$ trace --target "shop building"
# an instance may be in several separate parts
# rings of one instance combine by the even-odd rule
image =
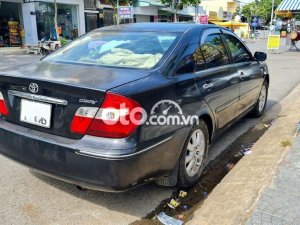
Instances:
[[[157,6],[138,6],[133,8],[134,16],[134,20],[136,23],[147,22],[158,22],[158,10]]]
[[[291,49],[296,48],[296,50],[300,51],[300,50],[296,45],[296,43],[300,41],[300,21],[296,19],[299,18],[300,12],[300,0],[283,0],[278,7],[275,13],[279,18],[279,20],[276,20],[272,21],[272,25],[273,29],[272,29],[275,34],[279,34],[279,32],[282,37],[289,37],[287,38],[291,40]]]
[[[170,7],[166,6],[159,1],[153,0],[137,0],[139,1],[134,1],[134,21],[138,23],[141,22],[173,22],[174,20],[174,16],[173,11]],[[178,10],[177,15],[177,21],[180,22],[189,22],[194,21],[196,20],[195,16],[203,13],[203,8],[201,7],[189,6],[184,6],[182,10]],[[196,11],[198,8],[198,14]]]
[[[97,28],[108,26],[116,24],[115,18],[114,15],[114,11],[113,6],[108,2],[110,1],[102,0],[84,0],[84,6],[85,22],[86,32],[88,32]]]
[[[13,46],[11,47],[21,46],[22,44],[22,40],[21,33],[24,34],[22,31],[23,29],[23,21],[22,4],[18,2],[6,1],[0,1],[0,47],[6,47]]]
[[[198,21],[198,18],[194,18],[200,15],[206,14],[205,13],[205,11],[204,11],[202,6],[194,7],[196,6],[185,6],[187,7],[183,7],[183,9],[179,11],[178,12],[178,21],[181,22],[187,22]],[[197,11],[198,9],[198,13]]]
[[[18,46],[25,45],[37,45],[39,40],[43,39],[47,41],[50,37],[54,37],[56,36],[54,24],[54,5],[53,0],[41,0],[37,1],[29,0],[0,0],[0,47]],[[85,33],[84,4],[82,0],[57,0],[58,27],[59,25],[60,36],[71,40]]]
[[[279,16],[287,18],[292,18],[296,16],[296,15],[300,15],[300,0],[283,0],[276,10],[276,14]]]
[[[241,6],[241,1],[237,0],[202,0],[200,5],[201,5],[206,12],[206,13],[209,17],[209,21],[222,21],[231,20],[233,16]]]
[[[133,2],[133,6],[134,21],[138,23],[143,22],[158,22],[159,7],[163,7],[164,5],[161,3],[155,0],[138,0]]]

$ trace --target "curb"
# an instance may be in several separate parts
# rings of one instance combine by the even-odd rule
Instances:
[[[299,83],[288,96],[269,110],[268,113],[272,114],[282,108],[275,123],[269,129],[255,144],[251,149],[253,153],[242,158],[239,162],[221,182],[217,186],[205,201],[201,207],[195,211],[194,216],[191,221],[187,222],[188,225],[232,225],[245,224],[249,218],[261,195],[269,184],[276,172],[281,162],[287,154],[289,147],[281,147],[281,141],[286,140],[293,141],[297,125],[300,118],[300,85]]]
[[[1,49],[0,47],[0,55],[25,55],[27,53],[27,49],[26,48],[24,49],[20,48],[8,47],[7,48],[3,48]]]

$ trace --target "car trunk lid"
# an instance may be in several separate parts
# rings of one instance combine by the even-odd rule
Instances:
[[[79,107],[100,107],[107,91],[110,89],[135,80],[145,77],[147,74],[137,71],[114,69],[50,63],[41,62],[37,64],[28,66],[20,67],[14,70],[5,71],[5,74],[0,75],[0,90],[3,96],[9,111],[9,115],[2,116],[5,120],[33,129],[61,136],[78,139],[83,135],[72,133],[70,130],[72,120]],[[45,117],[31,118],[30,114],[35,114],[32,108]],[[44,118],[47,123],[43,123]]]

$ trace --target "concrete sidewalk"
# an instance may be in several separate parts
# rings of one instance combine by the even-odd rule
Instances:
[[[297,149],[300,145],[300,137],[296,138],[295,144],[291,151],[287,145],[293,142],[298,123],[300,119],[300,85],[298,85],[281,104],[282,110],[276,121],[252,148],[253,153],[242,158],[239,162],[213,191],[198,210],[195,211],[193,219],[186,224],[191,225],[233,225],[244,224],[253,225],[260,224],[264,225],[275,224],[300,224],[299,216],[300,214],[300,201],[297,201],[300,191],[300,159],[300,152],[297,154]]]
[[[276,174],[259,200],[246,225],[285,225],[289,224],[300,225],[300,203],[299,201],[300,195],[300,136],[299,135],[295,140],[294,145],[288,153],[276,173]]]
[[[0,55],[23,55],[27,53],[27,48],[15,47],[3,47],[1,48],[0,49]]]

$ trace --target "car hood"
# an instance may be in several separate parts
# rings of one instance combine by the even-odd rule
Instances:
[[[8,69],[4,71],[0,71],[1,76],[2,75],[32,79],[47,81],[57,83],[61,83],[93,89],[102,90],[108,90],[116,87],[136,80],[141,79],[149,75],[150,73],[149,71],[126,68],[112,68],[96,66],[72,64],[58,63],[41,61],[34,64],[26,65]]]

